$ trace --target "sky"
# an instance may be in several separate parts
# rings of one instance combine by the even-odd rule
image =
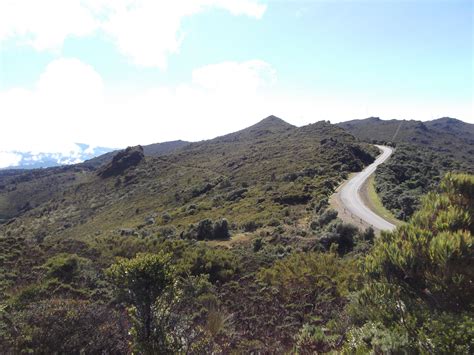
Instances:
[[[469,0],[304,0],[172,0],[0,0],[0,166],[11,151],[66,152],[77,148],[75,142],[116,148],[180,139],[194,141],[210,138],[244,128],[274,114],[295,125],[302,125],[322,120],[337,122],[368,117],[427,120],[447,116],[474,123],[473,90],[474,57],[473,2]]]

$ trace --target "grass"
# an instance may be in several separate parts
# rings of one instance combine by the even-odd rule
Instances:
[[[398,226],[402,225],[404,222],[399,220],[388,210],[384,207],[375,189],[374,178],[374,174],[372,174],[364,185],[362,190],[364,199],[367,203],[369,208],[373,210],[377,214],[381,216],[386,220],[395,225]]]

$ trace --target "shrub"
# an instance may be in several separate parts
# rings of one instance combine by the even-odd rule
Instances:
[[[172,218],[169,213],[165,212],[162,215],[162,220],[164,224],[165,222],[165,224],[171,221]]]
[[[258,238],[254,240],[253,245],[253,251],[256,252],[257,252],[262,249],[263,245],[263,241],[262,238]]]
[[[242,224],[242,229],[246,232],[252,232],[256,230],[261,227],[261,224],[253,220],[249,221],[248,221]]]
[[[211,219],[204,219],[199,222],[196,229],[196,239],[199,240],[212,239],[214,229],[213,228],[213,223]]]
[[[230,238],[229,228],[228,223],[226,219],[222,219],[214,222],[210,219],[204,219],[199,222],[197,226],[191,225],[186,235],[188,238],[200,240],[205,240],[226,239]]]
[[[375,242],[373,249],[365,259],[363,267],[369,281],[354,300],[352,313],[357,322],[367,323],[353,332],[363,332],[374,323],[378,331],[386,338],[391,334],[399,333],[398,339],[406,338],[402,345],[407,344],[409,352],[472,353],[474,344],[465,340],[474,338],[474,318],[472,314],[472,301],[474,297],[474,266],[473,262],[474,234],[474,176],[465,174],[447,174],[440,185],[440,193],[429,193],[423,200],[421,209],[413,215],[409,222],[390,233],[384,232]],[[369,350],[377,351],[377,347],[373,342],[366,345]],[[402,351],[402,348],[390,348],[392,352]],[[351,351],[358,349],[355,344]]]
[[[230,277],[234,275],[238,269],[238,264],[235,255],[230,251],[219,249],[214,249],[203,246],[195,247],[187,247],[176,262],[177,271],[183,276],[189,274],[197,276],[200,275],[207,274],[211,282],[221,281],[222,282],[228,281]]]
[[[140,254],[132,259],[120,259],[107,270],[107,274],[116,286],[118,291],[119,297],[134,307],[132,311],[135,320],[136,330],[136,341],[138,345],[146,351],[163,351],[165,348],[166,334],[155,334],[161,330],[155,328],[153,314],[153,305],[157,298],[161,297],[173,283],[173,276],[170,262],[171,256],[168,254],[159,253],[161,254]]]
[[[268,226],[276,227],[280,225],[281,224],[279,220],[275,218],[273,218],[268,222]]]
[[[70,254],[62,253],[48,259],[43,266],[46,270],[48,277],[56,278],[64,282],[71,282],[75,276],[77,276],[81,263],[85,263],[86,259],[82,258],[75,254]]]
[[[328,232],[321,237],[320,242],[328,251],[334,243],[338,245],[337,249],[340,255],[350,252],[353,248],[355,244],[354,239],[358,232],[358,228],[351,224],[347,223],[341,223],[341,222],[330,225]]]
[[[333,220],[337,218],[338,213],[336,210],[332,209],[327,209],[321,214],[317,220],[318,223],[320,227],[322,227],[326,225]]]
[[[9,353],[31,353],[52,354],[57,353],[72,354],[80,352],[97,354],[106,353],[119,353],[126,354],[129,350],[129,336],[126,328],[122,326],[126,321],[121,314],[105,306],[87,301],[82,301],[66,299],[47,299],[27,306],[24,310],[14,311],[5,314],[0,311],[0,329],[2,329],[2,322],[6,322],[9,326],[0,338],[0,344],[2,344],[2,352]]]
[[[176,235],[176,228],[173,226],[165,226],[160,228],[159,229],[159,235],[163,236],[164,237],[171,237]]]
[[[226,219],[222,219],[220,220],[215,222],[213,228],[212,239],[226,239],[230,238],[229,230],[228,227],[228,223]]]
[[[360,239],[367,242],[372,243],[374,240],[375,236],[375,232],[373,228],[374,227],[368,226],[370,227],[366,228],[364,232],[360,233]]]

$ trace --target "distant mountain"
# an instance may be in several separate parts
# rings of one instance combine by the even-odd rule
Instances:
[[[94,158],[115,150],[114,148],[99,147],[95,147],[85,144],[79,143],[75,143],[77,149],[71,151],[66,153],[54,152],[11,151],[3,152],[15,157],[16,162],[7,166],[3,166],[3,169],[31,169],[55,167],[58,166],[76,164]]]
[[[470,150],[474,144],[474,125],[462,121],[457,119],[446,117],[430,121],[402,120],[382,120],[377,117],[371,117],[366,119],[349,121],[340,123],[338,125],[362,140],[369,141],[381,141],[399,143],[408,143],[445,152],[449,152],[457,157],[474,163],[474,150]]]
[[[144,154],[146,156],[152,157],[156,157],[167,154],[184,147],[191,143],[189,142],[178,140],[172,141],[152,144],[143,146]],[[120,151],[115,150],[96,157],[85,162],[81,165],[88,167],[96,168],[106,163],[110,162],[115,155]]]
[[[99,147],[93,147],[89,145],[80,143],[75,143],[78,149],[65,153],[35,152],[15,151],[1,152],[15,157],[15,163],[11,163],[6,166],[3,166],[0,170],[13,169],[34,169],[56,167],[77,164],[81,164],[86,167],[95,168],[111,160],[112,158],[119,150],[113,148]],[[152,144],[144,146],[144,152],[146,156],[159,156],[168,153],[185,146],[190,143],[180,140]]]

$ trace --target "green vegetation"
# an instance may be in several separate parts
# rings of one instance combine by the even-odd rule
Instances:
[[[114,283],[120,292],[121,298],[134,307],[131,311],[133,317],[135,338],[140,350],[148,353],[167,352],[170,346],[167,343],[167,337],[164,331],[156,324],[154,315],[153,315],[155,303],[160,301],[173,283],[172,272],[169,265],[171,257],[165,254],[140,254],[132,259],[122,259],[118,261],[107,270],[107,274],[111,277]]]
[[[378,167],[375,177],[375,187],[384,206],[393,213],[396,218],[405,221],[419,208],[421,197],[429,191],[437,187],[444,174],[450,171],[474,173],[474,125],[450,118],[444,118],[428,122],[393,120],[386,121],[375,118],[340,123],[339,125],[364,141],[392,145],[396,147],[394,154],[386,163]]]
[[[371,252],[365,259],[363,269],[368,278],[367,284],[358,294],[352,307],[354,322],[359,325],[349,330],[347,348],[352,352],[374,352],[472,353],[474,345],[474,303],[474,265],[473,261],[474,235],[474,176],[463,174],[456,175],[447,174],[440,185],[440,194],[430,193],[423,200],[422,207],[411,219],[408,224],[400,227],[394,233],[382,233],[381,238],[377,240]]]
[[[345,176],[371,162],[376,150],[327,122],[296,128],[272,116],[251,128],[209,141],[191,144],[159,158],[143,157],[131,164],[126,153],[120,155],[120,170],[111,159],[106,167],[115,173],[98,176],[99,169],[74,167],[79,179],[65,183],[58,182],[46,200],[35,200],[35,195],[21,196],[32,201],[32,207],[0,226],[0,349],[8,353],[217,353],[237,353],[408,352],[472,353],[473,295],[472,252],[474,176],[448,174],[408,222],[395,231],[376,238],[372,229],[362,231],[338,219],[337,212],[328,208],[328,198]],[[26,179],[28,172],[4,176],[5,188],[1,196],[8,200],[14,183],[18,191],[47,188],[48,172],[36,179]]]
[[[377,214],[385,219],[395,225],[400,225],[402,222],[395,217],[392,212],[387,209],[381,201],[379,193],[377,193],[375,186],[375,179],[374,174],[369,177],[366,186],[362,187],[367,189],[367,197],[369,201],[367,203],[370,208]]]
[[[474,168],[462,164],[441,154],[429,150],[406,144],[398,144],[395,152],[388,162],[378,168],[375,180],[376,184],[376,189],[384,205],[395,213],[396,217],[400,219],[406,220],[418,209],[421,202],[419,198],[436,187],[444,174],[449,171],[470,171]]]

